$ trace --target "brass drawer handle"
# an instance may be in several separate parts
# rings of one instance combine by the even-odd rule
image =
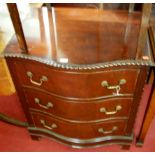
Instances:
[[[48,125],[44,122],[46,121],[41,119],[40,122],[44,127],[50,130],[54,130],[52,129],[57,128],[57,125],[54,123],[50,124],[52,125]]]
[[[107,115],[111,115],[115,114],[122,109],[122,106],[121,105],[117,105],[115,109],[115,111],[107,111],[105,107],[101,107],[100,110],[101,113],[105,113]]]
[[[47,105],[43,105],[41,104],[39,99],[37,98],[34,99],[35,103],[36,103],[41,107],[45,109],[48,109],[53,107],[53,104],[50,102],[47,103]]]
[[[40,78],[40,82],[35,81],[31,78],[33,77],[33,73],[29,71],[28,70],[27,75],[30,79],[30,82],[38,86],[41,86],[43,82],[47,81],[49,79],[45,76],[43,76]]]
[[[100,128],[99,127],[98,132],[104,134],[108,134],[112,133],[117,130],[118,130],[118,127],[117,126],[113,126],[112,130],[107,131],[102,128]]]
[[[102,81],[101,84],[103,87],[107,87],[106,88],[111,90],[112,89],[116,90],[116,92],[112,94],[115,95],[120,95],[119,92],[121,88],[121,84],[122,85],[126,83],[126,80],[124,79],[122,79],[120,80],[118,85],[111,85],[113,86],[109,85],[110,84],[106,81]]]

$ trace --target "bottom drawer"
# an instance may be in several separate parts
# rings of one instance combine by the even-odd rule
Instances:
[[[54,118],[43,114],[37,113],[32,112],[32,116],[35,126],[39,128],[44,128],[51,131],[56,133],[67,137],[78,138],[83,138],[83,139],[99,137],[110,135],[123,135],[125,134],[126,120],[119,120],[94,123],[88,123],[78,122],[80,123],[71,122],[60,120]]]

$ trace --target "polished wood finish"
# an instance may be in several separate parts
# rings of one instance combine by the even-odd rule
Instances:
[[[25,89],[24,91],[28,101],[29,107],[35,110],[39,110],[53,116],[63,119],[68,119],[71,121],[85,121],[102,120],[107,118],[108,120],[112,119],[123,118],[128,118],[132,101],[132,97],[125,98],[122,97],[118,98],[118,97],[110,99],[102,99],[90,101],[79,101],[74,100],[72,101],[68,99],[63,99],[55,96],[44,94],[40,91],[36,91],[36,89]],[[107,112],[113,112],[111,111],[117,112],[112,114],[107,114],[103,112],[100,111],[101,108],[106,108]],[[54,106],[48,108],[47,110],[46,106],[47,106],[49,102]],[[38,98],[40,102],[39,104],[35,102],[35,98]],[[117,106],[121,106],[122,107],[120,110],[116,111]]]
[[[40,108],[31,108],[31,105],[30,100],[33,100],[31,96],[33,95],[32,90],[28,91],[28,87],[30,89],[34,89],[38,95],[40,90],[44,95],[46,94],[44,93],[49,94],[50,98],[54,98],[50,95],[54,95],[52,93],[47,91],[43,88],[39,88],[35,86],[31,85],[23,85],[19,84],[20,80],[18,76],[17,77],[18,74],[15,69],[16,67],[16,63],[14,62],[18,62],[19,60],[18,58],[7,58],[7,61],[13,77],[14,81],[16,81],[15,84],[19,95],[22,96],[21,100],[23,104],[22,104],[28,116],[27,117],[30,123],[30,126],[33,126],[34,119],[31,117],[30,112],[35,112],[37,116],[41,113],[45,116],[43,117],[46,121],[49,117],[53,117],[62,121],[62,122],[67,120],[69,119],[65,119],[63,113],[59,114],[64,118],[58,117],[57,118],[58,113],[56,116],[57,111],[56,110],[54,115],[47,113],[43,112]],[[139,67],[135,68],[137,67],[128,66],[128,70],[135,69],[135,70],[140,69],[140,72],[137,79],[138,83],[136,83],[136,89],[134,92],[133,99],[134,99],[131,105],[131,109],[128,121],[126,117],[114,117],[112,120],[109,115],[109,118],[107,118],[108,123],[110,120],[114,122],[118,119],[121,121],[122,120],[124,121],[127,120],[126,128],[125,127],[124,135],[130,137],[133,128],[130,128],[134,126],[135,117],[141,95],[142,90],[144,85],[147,72],[147,67]],[[95,104],[97,102],[92,100],[94,100],[94,98],[74,98],[60,96],[56,96],[65,103],[65,100],[71,100],[68,102],[71,102],[75,104],[74,102],[78,102],[77,101],[73,101],[78,99],[80,104],[87,101],[90,105],[92,101]],[[70,119],[70,121],[75,123],[76,121],[76,124],[86,123],[86,120],[82,119],[81,115],[81,119],[77,121],[77,120]],[[121,104],[123,105],[124,104],[126,109],[127,108],[128,108],[126,104],[124,103],[127,103],[128,96],[125,96],[124,100],[127,100]],[[33,60],[27,60],[28,64],[32,63],[36,64]],[[46,72],[47,76],[50,74],[53,69],[51,66],[50,71]],[[68,70],[65,71],[64,74],[68,73],[69,74],[73,73],[72,72]],[[37,62],[36,67],[44,65],[42,64]],[[122,70],[122,68],[126,68],[125,66],[123,67],[119,67],[119,70]],[[43,97],[44,101],[46,102],[48,98],[46,96],[46,99]],[[27,92],[31,93],[32,94],[30,96],[26,95],[28,94]],[[117,96],[113,96],[112,94],[111,99],[117,99],[113,98]],[[112,129],[113,125],[109,125],[109,129],[111,127]],[[99,69],[99,71],[103,70],[106,71],[106,69]],[[59,69],[58,71],[59,73],[63,70]],[[91,75],[91,70],[87,72]],[[106,110],[109,106],[108,102],[106,108]],[[94,122],[102,122],[100,121],[94,120]],[[111,103],[111,104],[115,105],[115,102]],[[71,108],[73,106],[69,106],[70,104],[67,105]],[[87,117],[92,117],[93,115],[92,116],[88,115]],[[43,96],[43,95],[36,96],[40,98],[39,96]],[[104,103],[107,101],[103,98],[104,99]],[[89,94],[89,90],[88,92],[85,94]],[[19,61],[25,61],[26,60],[21,60]],[[77,113],[79,112],[76,108]],[[23,91],[26,89],[27,89],[27,91]],[[75,115],[77,114],[74,111]],[[65,115],[67,116],[68,115],[69,117],[69,114]],[[45,65],[46,67],[49,65]],[[59,103],[56,105],[60,104],[62,103]],[[71,114],[74,117],[71,113],[70,116],[71,118]],[[37,122],[38,118],[35,122]],[[107,99],[108,97],[105,96]],[[93,120],[90,121],[93,122]],[[116,66],[115,69],[117,68]],[[17,70],[20,71],[22,70]],[[75,73],[77,72],[76,70]],[[85,72],[87,71],[82,71]],[[101,120],[104,121],[106,120]]]
[[[27,104],[26,102],[25,104],[26,99],[25,96],[23,96],[23,92],[24,93],[19,84],[18,83],[18,79],[16,78],[16,74],[15,74],[13,65],[12,65],[14,61],[11,59],[6,59],[8,67],[10,71],[12,78],[14,82],[15,88],[17,92],[18,97],[19,96],[22,96],[22,97],[19,97],[19,99],[22,104],[23,109],[25,113],[27,119],[30,126],[33,126],[33,122],[31,117],[30,116],[29,110]]]
[[[30,14],[26,22],[23,22],[23,28],[28,47],[29,55],[32,55],[41,57],[58,62],[63,63],[63,58],[66,58],[64,63],[75,64],[94,64],[108,61],[107,62],[115,60],[136,59],[137,42],[138,40],[140,23],[141,21],[141,12],[135,12],[129,15],[127,10],[120,11],[116,10],[108,10],[85,9],[75,8],[74,9],[68,8],[53,8],[49,9],[44,7],[41,9],[33,9],[34,14]],[[7,51],[13,53],[16,51],[17,54],[22,52],[17,43],[16,38],[13,38],[6,50]],[[51,18],[53,19],[49,18],[43,20],[37,17],[42,15],[42,17],[47,16],[46,11]],[[46,28],[51,32],[45,31],[45,27],[41,27],[41,25],[46,25]],[[49,22],[51,23],[49,28]],[[35,31],[33,26],[35,25]],[[42,35],[44,31],[45,35]],[[52,38],[50,37],[52,34]],[[53,31],[50,30],[53,29]]]
[[[89,8],[100,9],[119,10],[129,10],[130,13],[136,9],[137,10],[141,10],[141,5],[143,4],[137,3],[118,3],[120,4],[116,3],[48,3],[49,7],[50,6],[59,7],[65,7],[78,8],[76,7],[83,8]],[[46,6],[47,4],[47,3],[45,4]]]
[[[141,58],[142,57],[141,53],[143,52],[141,51],[144,51],[147,38],[147,32],[149,25],[149,21],[151,13],[152,5],[151,3],[146,4],[148,3],[144,4],[143,5],[143,10],[141,24],[139,35],[138,43],[137,52],[137,58]]]
[[[105,122],[93,123],[74,123],[66,121],[59,120],[52,117],[47,116],[42,114],[37,113],[33,113],[32,115],[35,126],[35,127],[44,128],[48,130],[50,130],[64,136],[68,137],[84,139],[94,138],[101,137],[107,135],[124,135],[125,132],[126,122],[125,120],[118,120]],[[45,125],[49,127],[51,127],[52,124],[56,124],[57,127],[53,128],[54,129],[49,129],[46,127],[45,128],[41,122],[41,120],[43,120],[45,121]],[[118,129],[117,129],[111,133],[110,132],[114,126],[117,126]],[[105,130],[105,134],[98,131],[101,127],[102,128]]]
[[[151,27],[153,26],[149,27],[148,32],[151,46],[152,50],[152,54],[155,61],[155,43],[154,45],[155,41],[155,31],[153,27]]]
[[[23,27],[30,55],[22,54],[22,50],[18,46],[17,42],[14,37],[5,50],[7,62],[19,96],[30,126],[28,128],[32,137],[36,139],[36,136],[48,136],[71,146],[82,147],[94,146],[111,143],[117,143],[123,145],[130,145],[132,141],[132,134],[138,108],[143,90],[148,74],[150,66],[145,64],[143,57],[137,57],[137,45],[142,14],[138,11],[128,14],[128,11],[84,9],[76,8],[50,8],[48,5],[48,8],[34,9],[27,20],[23,23]],[[145,50],[140,52],[140,56],[147,56],[148,60],[152,60],[148,45]],[[120,63],[120,65],[115,64],[116,60],[129,60],[142,61],[142,63]],[[107,111],[117,111],[112,115],[107,116],[99,110],[104,107]],[[98,65],[106,62],[108,63],[113,62],[113,65],[102,67]],[[83,66],[87,66],[86,68],[76,68],[75,65]],[[116,110],[117,104],[121,105],[122,109]],[[88,68],[92,64],[96,65],[96,68]],[[71,65],[72,69],[67,68],[65,65]],[[123,79],[123,84],[118,83]],[[32,21],[35,21],[35,29]],[[57,67],[62,64],[62,67]],[[50,102],[49,106],[46,105]]]
[[[146,136],[150,126],[155,115],[155,110],[154,105],[155,107],[154,103],[155,105],[154,101],[155,97],[155,86],[153,83],[152,89],[152,93],[150,97],[150,102],[148,108],[147,110],[146,108],[145,116],[143,122],[143,126],[142,124],[141,129],[139,135],[137,137],[136,141],[136,145],[142,147]]]
[[[135,90],[135,94],[132,106],[131,105],[132,113],[131,111],[129,118],[130,116],[130,118],[127,125],[126,135],[130,135],[130,134],[133,130],[134,125],[133,120],[135,123],[135,120],[138,108],[142,94],[144,86],[146,81],[147,75],[149,71],[149,68],[147,67],[145,67],[141,69],[141,72],[138,79],[137,80],[137,89]],[[135,104],[137,103],[137,104],[135,107],[134,104]]]
[[[71,146],[73,148],[78,148],[95,147],[99,147],[109,144],[107,145],[114,144],[127,145],[131,146],[130,145],[133,140],[133,135],[130,135],[130,137],[124,136],[107,136],[96,138],[91,139],[87,139],[88,143],[85,142],[85,140],[81,140],[76,138],[77,139],[70,139],[66,137],[62,137],[64,138],[60,142],[56,135],[55,136],[54,132],[41,128],[29,127],[28,130],[29,130],[31,135],[36,136],[42,136],[47,137],[53,140],[54,139],[55,139],[59,142],[63,144]],[[95,142],[95,146],[94,144]]]
[[[14,26],[16,34],[17,39],[19,43],[19,45],[21,49],[21,51],[22,49],[24,53],[28,53],[28,50],[26,42],[23,31],[20,18],[17,7],[16,3],[8,3],[7,5],[9,10],[10,16],[12,20],[12,22]]]
[[[146,136],[153,119],[155,115],[155,101],[154,103],[155,97],[155,68],[153,68],[155,67],[151,68],[150,72],[150,76],[149,81],[151,85],[152,83],[152,88],[151,93],[150,95],[148,104],[149,104],[146,110],[145,115],[143,121],[143,126],[142,124],[141,129],[138,136],[137,137],[136,145],[140,147],[142,147]],[[154,60],[155,60],[155,35],[154,37],[155,33],[154,28],[155,25],[154,20],[154,15],[152,20],[151,18],[150,24],[149,31],[148,29],[149,37],[150,41],[152,50],[154,52],[152,52]]]
[[[32,86],[49,91],[54,94],[61,96],[75,98],[94,98],[113,95],[113,93],[117,93],[116,92],[115,88],[110,90],[105,87],[104,87],[100,84],[104,81],[108,81],[109,85],[119,85],[119,81],[122,79],[126,79],[126,83],[120,86],[121,87],[120,94],[126,95],[127,94],[131,94],[131,96],[134,92],[139,71],[138,69],[131,69],[123,68],[122,70],[118,68],[109,70],[108,69],[96,71],[77,71],[79,72],[73,71],[68,71],[68,72],[61,70],[57,71],[56,69],[49,68],[47,65],[41,64],[37,62],[29,62],[26,60],[21,60],[19,61],[17,60],[13,62],[15,65],[15,70],[16,70],[19,81],[22,86]],[[41,76],[45,76],[49,79],[47,81],[43,82],[41,86],[37,86],[37,85],[32,83],[27,75],[27,72],[32,72],[33,76],[33,78],[32,76],[33,81],[40,81]],[[73,91],[70,91],[72,87]],[[97,91],[92,91],[92,90],[96,90]]]

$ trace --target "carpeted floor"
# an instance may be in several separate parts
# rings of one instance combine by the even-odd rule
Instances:
[[[88,152],[92,152],[96,151],[100,152],[104,152],[111,151],[109,152],[118,151],[123,151],[125,150],[121,150],[120,146],[116,145],[107,146],[96,148],[78,149],[74,149],[49,139],[45,138],[43,138],[39,141],[32,141],[28,133],[27,129],[19,127],[14,126],[0,121],[0,151],[6,151],[10,152],[19,151],[23,152],[36,151],[45,151],[64,152],[69,151],[67,152],[79,151],[84,152],[82,151]],[[14,94],[10,96],[0,96],[0,111],[13,117],[24,121],[26,120],[17,96],[18,95]],[[134,142],[129,151],[136,151],[134,152],[141,151],[147,151],[154,152],[155,150],[155,119],[154,119],[149,130],[144,143],[143,147],[141,148],[136,147]],[[142,120],[148,96],[150,90],[150,86],[146,86],[144,90],[145,90],[145,95],[143,95],[141,103],[137,117],[137,121],[136,122],[134,131],[135,135],[138,133],[140,125],[141,120]]]

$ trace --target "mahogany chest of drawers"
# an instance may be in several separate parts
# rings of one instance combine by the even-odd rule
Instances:
[[[33,13],[25,23],[23,23],[23,28],[28,47],[29,54],[24,54],[19,47],[15,36],[11,41],[6,49],[4,54],[6,58],[14,83],[29,124],[28,130],[32,138],[35,139],[42,137],[49,137],[58,141],[72,146],[78,148],[100,146],[107,144],[112,144],[129,145],[132,143],[134,136],[133,132],[137,111],[145,83],[148,77],[149,70],[153,63],[148,41],[144,50],[140,57],[136,58],[136,43],[138,39],[138,31],[140,24],[141,13],[132,13],[129,20],[126,12],[101,11],[100,18],[96,18],[99,14],[99,12],[89,9],[75,9],[57,8],[54,10],[43,8],[35,11],[39,14],[37,16]],[[40,19],[44,17],[44,10],[48,11],[50,35],[45,29],[46,21]],[[40,36],[35,32],[32,21],[37,20],[40,24],[34,23],[36,29],[39,28]],[[56,22],[55,20],[52,13],[55,13]],[[91,19],[87,16],[89,13],[92,18]],[[109,20],[106,15],[111,15]],[[113,12],[117,19],[112,16]],[[118,32],[115,28],[119,27]],[[127,28],[128,32],[124,33]],[[49,37],[52,40],[48,41]],[[130,20],[128,24],[125,23]]]
[[[11,58],[7,57],[7,61],[19,95],[30,125],[29,130],[31,135],[35,135],[40,136],[45,135],[59,140],[65,143],[72,145],[72,147],[81,147],[101,145],[108,143],[130,144],[133,139],[133,127],[138,105],[147,75],[148,67],[142,66],[131,65],[94,69],[74,70],[60,69],[32,60],[21,58]]]

